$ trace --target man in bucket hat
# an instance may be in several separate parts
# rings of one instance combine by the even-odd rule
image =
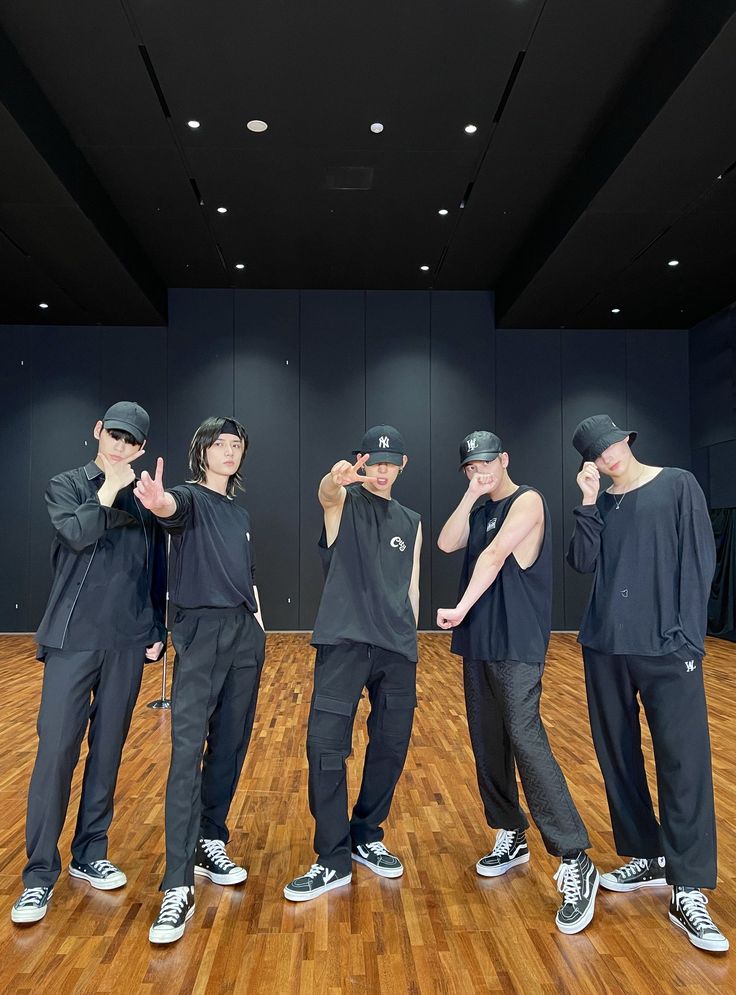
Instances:
[[[725,952],[729,944],[708,913],[702,889],[716,887],[716,834],[708,724],[702,669],[708,600],[715,561],[714,541],[705,498],[695,478],[686,470],[641,464],[630,450],[637,433],[618,427],[607,414],[588,417],[576,427],[572,442],[584,461],[577,478],[583,502],[574,509],[575,525],[567,560],[577,571],[594,574],[591,593],[580,628],[591,729],[605,784],[617,852],[631,860],[601,878],[602,886],[617,892],[672,885],[669,919],[700,949]],[[645,708],[653,743],[657,773],[660,823],[655,816],[645,774],[637,695]],[[600,491],[601,473],[611,479],[610,487]]]

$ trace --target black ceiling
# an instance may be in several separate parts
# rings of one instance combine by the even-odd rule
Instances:
[[[372,4],[345,0],[74,0],[0,0],[0,322],[148,324],[165,320],[166,287],[495,289],[501,327],[690,327],[736,297],[736,0],[373,0]],[[253,135],[244,125],[253,117],[268,121],[268,131]],[[368,130],[375,120],[385,125],[381,135]]]

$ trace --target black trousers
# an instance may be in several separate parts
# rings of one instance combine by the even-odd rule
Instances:
[[[315,823],[314,847],[320,863],[333,869],[342,877],[351,871],[351,846],[383,839],[381,824],[387,818],[395,789],[403,769],[410,739],[416,702],[416,663],[398,654],[362,643],[347,642],[332,646],[319,646],[317,650],[313,693],[308,723],[307,751],[309,767],[309,804]],[[345,761],[352,751],[352,733],[355,714],[364,686],[368,691],[371,707],[367,725],[369,741],[365,757],[361,788],[350,819],[347,813],[347,790]]]
[[[229,839],[226,819],[239,779],[252,731],[261,672],[265,654],[265,634],[253,615],[247,610],[177,610],[171,637],[176,651],[171,697],[171,758],[166,790],[165,815],[166,837],[166,867],[160,890],[193,884],[195,851],[199,838]]]
[[[489,827],[511,830],[528,828],[528,820],[520,807],[515,771],[517,767],[530,811],[549,853],[558,856],[587,849],[590,845],[587,833],[571,797],[565,778],[552,753],[539,710],[544,664],[463,659],[465,697],[469,730],[475,760],[479,789]]]
[[[604,779],[617,853],[623,856],[652,858],[665,855],[667,881],[673,885],[712,888],[716,885],[716,833],[709,731],[701,660],[685,649],[660,657],[608,655],[583,647],[589,714],[595,748]],[[661,827],[656,820],[645,773],[637,693],[645,709],[654,749]]]
[[[122,751],[141,684],[145,646],[116,651],[70,651],[51,649],[46,655],[40,708],[37,723],[38,749],[29,787],[26,824],[26,847],[28,860],[23,872],[24,887],[52,887],[62,871],[58,843],[67,813],[73,774],[77,764],[85,731],[88,727],[88,749],[75,833],[71,848],[73,857],[80,862],[106,859],[108,847],[108,830],[112,820],[114,795]]]

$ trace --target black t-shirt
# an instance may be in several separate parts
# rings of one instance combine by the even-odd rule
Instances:
[[[451,651],[466,658],[494,661],[505,660],[539,664],[544,661],[551,631],[552,585],[552,548],[549,512],[544,497],[540,494],[544,508],[544,533],[539,553],[534,563],[525,569],[521,568],[513,553],[509,555],[494,582],[472,607],[461,624],[453,630]],[[488,500],[470,513],[469,533],[461,576],[459,596],[464,595],[479,556],[496,538],[513,504],[523,493],[535,490],[523,484],[511,495],[498,501]]]
[[[180,485],[167,490],[176,500],[177,510],[171,517],[159,519],[171,536],[170,601],[180,608],[237,607],[243,605],[252,613],[258,610],[253,588],[255,581],[255,561],[251,539],[251,527],[248,512],[229,498],[196,483]]]
[[[324,528],[319,544],[326,576],[325,583],[312,638],[312,645],[332,645],[347,641],[365,643],[395,652],[415,661],[417,657],[416,625],[408,593],[413,569],[413,558],[420,516],[394,499],[387,500],[371,493],[361,484],[348,485],[337,539],[327,548]]]
[[[707,623],[707,605],[715,564],[715,544],[705,497],[693,475],[682,469],[665,467],[649,482],[622,495],[600,494],[595,505],[575,507],[575,529],[566,559],[579,572],[594,573],[593,584],[580,629],[579,642],[604,654],[664,656],[685,646],[702,657]]]

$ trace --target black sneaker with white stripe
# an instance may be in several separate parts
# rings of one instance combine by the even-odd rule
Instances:
[[[633,858],[626,864],[610,872],[602,874],[600,878],[601,885],[606,889],[617,892],[629,892],[644,888],[660,887],[667,886],[665,874],[665,857],[656,858]]]
[[[194,891],[193,886],[182,886],[167,889],[164,894],[159,915],[150,928],[149,933],[149,941],[155,944],[166,944],[178,940],[184,933],[187,921],[191,918],[195,910]]]
[[[371,843],[361,844],[353,847],[352,854],[352,860],[370,868],[377,875],[388,878],[396,878],[403,875],[404,869],[400,860],[388,850],[380,840]]]
[[[729,948],[729,942],[715,924],[706,909],[709,900],[699,889],[678,886],[673,888],[669,912],[670,921],[684,931],[692,944],[700,949],[713,952],[726,952]]]
[[[32,887],[24,889],[21,895],[11,908],[11,920],[16,923],[30,923],[37,922],[45,916],[53,893],[53,887]]]
[[[555,922],[559,930],[566,934],[573,934],[581,931],[590,923],[594,914],[596,893],[599,885],[599,873],[586,853],[581,851],[577,857],[563,859],[554,877],[559,891],[563,894],[563,902],[556,915]]]
[[[336,871],[319,864],[313,864],[308,872],[296,878],[285,887],[283,893],[286,898],[292,901],[306,901],[316,898],[325,893],[334,889],[350,883],[352,878],[352,873],[339,877]]]
[[[506,830],[502,829],[497,832],[495,844],[491,852],[479,860],[476,865],[476,870],[479,875],[486,877],[493,877],[502,875],[513,868],[529,861],[530,857],[528,846],[524,830]]]
[[[124,886],[127,882],[127,878],[124,872],[109,861],[105,859],[84,863],[72,859],[69,868],[70,876],[87,881],[95,888],[101,890],[113,890]]]
[[[247,879],[247,873],[246,869],[235,864],[227,855],[224,842],[218,839],[199,839],[195,859],[194,875],[208,877],[213,882],[220,885],[232,885],[241,883]]]

